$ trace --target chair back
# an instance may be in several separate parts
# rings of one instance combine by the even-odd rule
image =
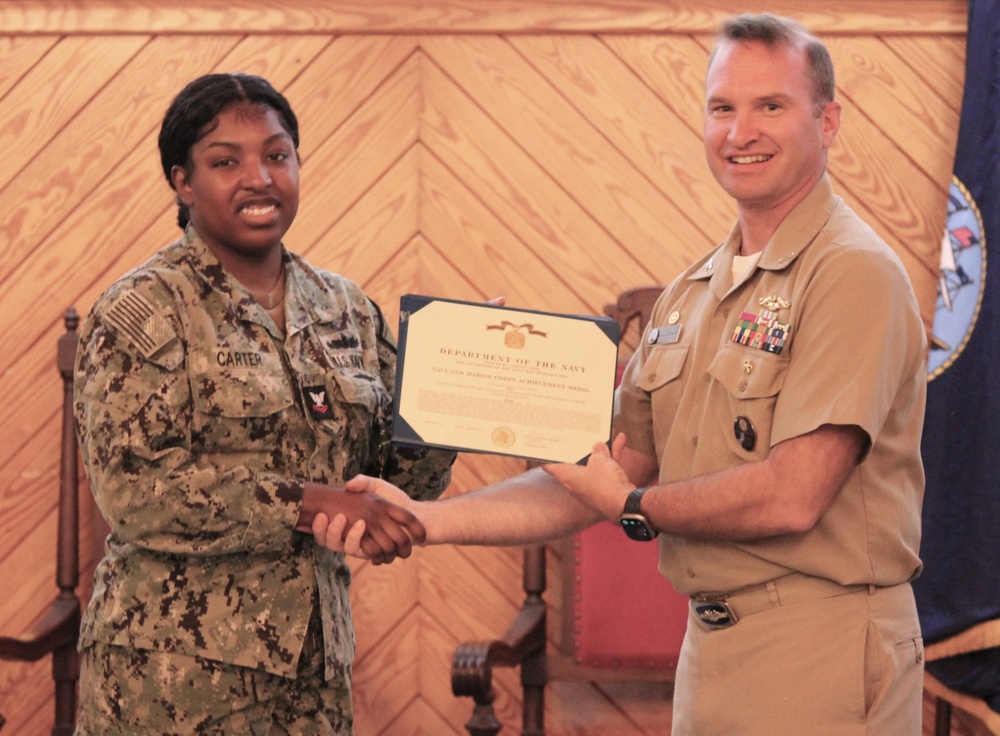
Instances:
[[[79,516],[78,501],[79,495],[78,443],[73,406],[73,390],[75,363],[79,342],[78,328],[80,319],[74,307],[70,307],[63,318],[67,330],[57,341],[57,367],[62,380],[62,410],[60,464],[60,490],[57,541],[57,583],[60,591],[72,594],[74,598],[79,581]]]
[[[51,653],[53,660],[52,668],[55,692],[55,717],[52,736],[72,736],[75,726],[79,664],[77,645],[81,616],[81,608],[76,592],[79,575],[78,444],[73,409],[73,389],[74,367],[79,340],[77,332],[79,317],[74,308],[70,307],[64,317],[66,332],[58,339],[56,361],[62,381],[62,414],[57,539],[56,548],[56,582],[58,593],[27,630],[16,636],[0,636],[0,660],[35,661]],[[0,729],[5,724],[0,715]]]
[[[493,667],[519,667],[522,690],[522,735],[544,736],[545,687],[551,681],[622,682],[668,684],[672,682],[687,621],[687,598],[676,593],[657,571],[658,546],[629,541],[618,526],[604,521],[566,540],[524,548],[523,578],[524,601],[518,615],[497,639],[461,642],[452,656],[451,684],[454,695],[473,698],[473,712],[465,727],[471,736],[496,736],[502,728],[494,709],[496,694],[492,681]],[[649,321],[662,286],[645,286],[624,291],[614,304],[605,306],[605,313],[620,323],[625,344],[630,323],[640,328],[639,335]],[[563,563],[564,585],[561,646],[547,652],[546,548],[550,546]]]
[[[677,593],[658,571],[658,544],[630,541],[616,524],[601,522],[578,533],[573,540],[572,591],[570,615],[565,619],[563,641],[573,641],[573,657],[578,664],[596,668],[645,670],[657,679],[672,679],[686,628],[688,598]],[[640,339],[651,318],[653,308],[664,287],[653,285],[633,288],[622,293],[615,303],[606,305],[605,313],[618,322],[624,336],[633,321],[637,322]],[[620,356],[620,374],[629,356]]]

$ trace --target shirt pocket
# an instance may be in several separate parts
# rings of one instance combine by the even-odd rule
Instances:
[[[251,453],[271,450],[276,447],[285,433],[285,414],[294,404],[293,394],[283,374],[251,373],[237,373],[230,371],[210,371],[193,376],[192,392],[196,416],[196,440],[200,440],[205,452],[230,452]]]
[[[643,363],[639,375],[636,380],[636,387],[649,395],[654,429],[658,436],[669,427],[677,413],[683,398],[685,381],[681,379],[689,352],[688,345],[654,347]],[[671,421],[663,422],[670,417]]]
[[[789,358],[776,356],[753,348],[733,344],[723,347],[708,366],[708,373],[727,390],[731,398],[738,401],[775,398],[780,391],[785,379],[789,362]]]
[[[689,349],[686,345],[670,347],[655,347],[643,363],[640,374],[636,382],[637,387],[649,393],[659,390],[680,376],[687,358]]]
[[[787,374],[790,359],[769,354],[757,349],[732,344],[723,347],[708,366],[708,372],[712,379],[722,386],[730,406],[716,406],[721,413],[717,418],[725,425],[719,429],[731,439],[734,450],[742,456],[747,451],[751,451],[756,455],[765,456],[771,444],[776,403]],[[755,436],[751,447],[741,446],[742,439],[737,435],[735,428],[737,421],[743,432],[747,426],[752,427]]]

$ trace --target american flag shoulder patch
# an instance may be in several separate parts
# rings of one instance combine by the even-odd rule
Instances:
[[[108,310],[105,316],[106,321],[131,341],[144,357],[150,358],[176,336],[168,321],[160,316],[146,298],[135,292],[127,292],[119,297]]]

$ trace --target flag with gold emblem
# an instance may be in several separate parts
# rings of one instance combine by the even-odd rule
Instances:
[[[965,88],[955,163],[949,192],[947,221],[942,242],[939,287],[928,368],[928,400],[922,450],[927,482],[923,513],[922,574],[914,584],[927,652],[927,672],[938,682],[968,697],[968,705],[1000,734],[1000,0],[969,0]]]

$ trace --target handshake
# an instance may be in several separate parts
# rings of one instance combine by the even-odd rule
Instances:
[[[296,530],[311,533],[322,547],[381,564],[411,555],[413,544],[492,544],[516,546],[567,535],[604,518],[617,523],[626,497],[636,487],[619,464],[625,449],[625,435],[619,434],[609,446],[603,442],[595,443],[586,466],[563,463],[546,464],[486,488],[468,492],[442,501],[418,502],[388,481],[359,474],[340,488],[314,483],[306,483]],[[648,482],[655,477],[655,468],[646,468],[639,476]]]
[[[408,558],[414,544],[422,545],[426,540],[426,530],[413,511],[416,503],[397,487],[380,479],[359,475],[347,482],[342,489],[317,483],[306,483],[299,517],[295,527],[296,531],[311,532],[319,544],[329,549],[369,560],[374,564],[387,564],[398,558]]]

